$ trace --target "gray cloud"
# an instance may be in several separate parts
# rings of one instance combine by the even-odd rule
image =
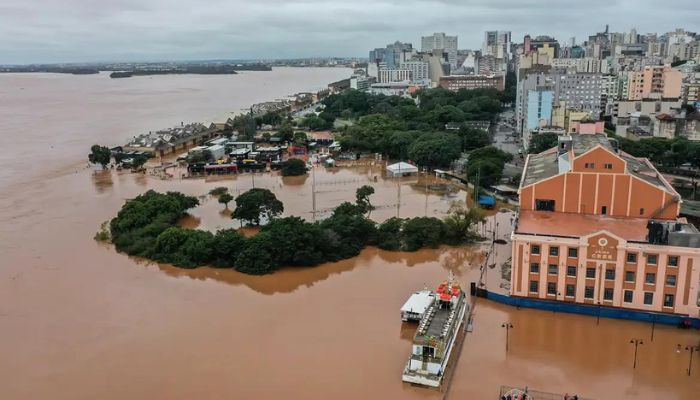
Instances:
[[[514,40],[520,40],[524,34],[550,34],[563,41],[573,36],[580,40],[610,24],[612,30],[627,31],[635,26],[639,32],[664,32],[680,27],[698,31],[700,15],[695,0],[678,0],[660,7],[658,2],[647,0],[593,0],[572,2],[560,0],[285,0],[143,0],[4,0],[0,4],[0,63],[62,62],[79,61],[220,58],[278,58],[324,56],[366,56],[368,50],[398,40],[411,42],[419,48],[420,36],[438,31],[459,35],[460,48],[476,48],[480,46],[484,30],[493,29],[512,30]]]

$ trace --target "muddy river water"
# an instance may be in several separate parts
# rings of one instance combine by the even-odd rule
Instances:
[[[400,379],[415,327],[401,323],[398,310],[412,291],[437,284],[452,270],[465,286],[476,279],[484,259],[481,247],[427,249],[412,253],[387,252],[368,247],[358,257],[313,268],[285,269],[269,276],[245,276],[234,271],[205,268],[186,270],[130,258],[92,239],[100,224],[114,216],[125,200],[148,190],[176,190],[203,198],[183,224],[208,230],[235,226],[219,203],[204,194],[222,183],[236,193],[253,187],[251,174],[221,181],[179,180],[165,181],[146,176],[85,168],[84,154],[93,141],[119,145],[122,137],[173,119],[192,102],[219,110],[201,87],[223,96],[224,77],[124,80],[125,87],[110,90],[115,104],[135,102],[134,108],[146,108],[123,120],[123,110],[97,105],[107,83],[68,76],[0,76],[0,134],[4,146],[0,184],[0,398],[5,399],[253,399],[439,399],[446,393],[404,385]],[[593,399],[694,399],[700,391],[700,357],[695,356],[692,376],[687,376],[688,352],[676,353],[677,344],[698,344],[699,333],[657,325],[651,342],[651,325],[514,308],[477,299],[473,332],[467,335],[448,398],[496,399],[500,385],[518,386],[559,393],[575,393]],[[397,182],[383,178],[379,167],[367,166],[316,172],[318,218],[341,201],[353,199],[355,188],[367,183],[376,187],[374,219],[383,220],[392,216],[443,215],[452,200],[466,197],[462,190],[450,194],[427,192],[418,180],[402,181],[399,210]],[[311,178],[284,179],[275,174],[255,175],[255,186],[272,189],[285,204],[285,214],[311,218]],[[268,98],[320,85],[347,76],[347,70],[287,70],[265,78]],[[632,368],[634,349],[629,340],[643,339],[636,370]],[[507,354],[502,323],[513,323]],[[60,91],[78,91],[86,97],[63,100]],[[503,237],[507,236],[508,214],[498,214]],[[509,257],[508,245],[499,245],[498,260]],[[112,122],[129,132],[116,138]],[[291,73],[300,87],[286,84]],[[237,108],[246,106],[243,100],[231,100]],[[8,143],[15,146],[10,157]]]

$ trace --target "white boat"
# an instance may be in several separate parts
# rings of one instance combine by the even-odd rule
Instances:
[[[401,308],[401,317],[402,321],[420,321],[428,308],[435,300],[435,293],[426,289],[413,293]]]
[[[450,273],[449,279],[440,284],[436,290],[432,293],[435,299],[424,312],[420,322],[413,341],[411,354],[404,369],[402,381],[433,387],[440,386],[459,332],[464,322],[466,312],[469,307],[466,296],[459,283],[455,282]]]

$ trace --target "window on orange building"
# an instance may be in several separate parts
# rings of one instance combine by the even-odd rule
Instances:
[[[623,293],[623,301],[627,303],[631,303],[633,300],[633,291],[631,290],[625,290]]]
[[[665,294],[664,297],[664,307],[673,307],[674,305],[674,295],[672,294]]]
[[[635,271],[626,271],[625,274],[625,282],[631,282],[631,283],[635,282]]]
[[[654,265],[658,263],[657,262],[658,256],[655,254],[648,254],[646,255],[647,259],[647,263],[650,264]]]
[[[614,280],[615,278],[615,270],[613,269],[606,269],[605,272],[605,279],[608,280]]]
[[[547,285],[547,294],[550,295],[556,295],[557,293],[556,283],[554,282],[548,282]]]
[[[549,266],[548,264],[548,274],[551,275],[557,275],[558,273],[558,265],[554,264],[550,264]]]
[[[576,248],[568,248],[568,257],[571,258],[577,258],[578,256],[578,249]]]
[[[538,263],[531,263],[530,266],[530,273],[539,273],[540,269],[539,267],[540,267]]]
[[[652,292],[645,292],[644,295],[644,303],[645,305],[649,305],[653,304],[653,299],[654,293]]]
[[[596,271],[595,268],[587,268],[586,271],[586,278],[590,279],[594,279],[596,275]]]
[[[606,288],[605,287],[603,296],[604,300],[612,301],[614,292],[613,288]]]
[[[532,293],[538,293],[539,289],[539,282],[536,280],[531,280],[530,283],[529,291]]]
[[[646,273],[645,278],[645,284],[649,284],[654,285],[656,281],[656,274],[654,273]]]
[[[635,253],[627,253],[627,263],[636,263],[637,261],[637,254]]]
[[[585,286],[584,294],[584,298],[587,299],[593,299],[594,295],[594,287],[592,286]]]
[[[573,284],[567,284],[566,287],[566,291],[565,295],[568,297],[574,297],[575,295],[575,285]]]
[[[538,245],[532,245],[531,248],[531,254],[539,255],[540,253],[540,246]]]
[[[607,213],[607,206],[602,206],[601,209],[601,213],[602,215],[606,215]]]
[[[555,246],[551,246],[549,249],[549,255],[552,256],[558,256],[559,254],[559,248]]]
[[[670,256],[669,254],[668,259],[668,266],[675,267],[677,267],[678,266],[679,258],[678,256]]]
[[[567,276],[571,277],[575,277],[576,276],[577,270],[576,266],[567,266]]]
[[[666,278],[666,285],[669,286],[675,287],[676,285],[676,275],[667,275]]]
[[[555,211],[555,202],[554,200],[544,199],[536,199],[535,202],[535,207],[537,211]]]
[[[611,163],[605,163],[604,166],[605,169],[612,169],[613,167]]]

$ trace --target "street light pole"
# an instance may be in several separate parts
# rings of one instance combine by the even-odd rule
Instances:
[[[684,350],[689,352],[689,362],[687,370],[687,375],[690,376],[692,371],[692,361],[694,352],[700,352],[700,346],[696,346],[688,345],[689,346],[685,346]],[[677,353],[681,353],[681,346],[679,343],[677,346]]]
[[[639,345],[643,345],[643,341],[640,339],[634,339],[629,342],[632,344],[634,344],[635,348],[634,357],[633,369],[636,369],[637,360],[638,348]]]
[[[657,317],[656,315],[652,315],[652,323],[651,336],[651,340],[653,343],[655,328],[655,324]]]
[[[503,322],[502,327],[506,329],[506,353],[508,352],[509,346],[509,330],[513,328],[513,325],[510,323],[504,323]]]

